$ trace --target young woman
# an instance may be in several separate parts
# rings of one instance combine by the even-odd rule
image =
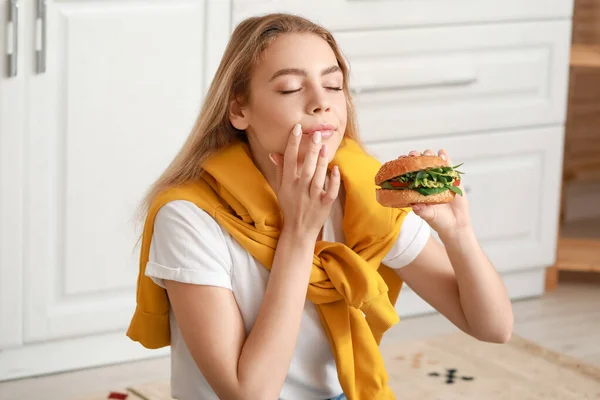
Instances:
[[[152,187],[143,206],[145,218],[138,283],[137,308],[127,335],[150,349],[171,345],[173,398],[184,400],[199,399],[393,399],[378,346],[382,334],[399,320],[393,309],[402,282],[408,284],[415,292],[464,332],[479,340],[502,343],[510,339],[513,323],[511,304],[502,281],[478,243],[471,226],[467,199],[458,195],[451,204],[397,209],[380,206],[375,199],[374,177],[381,164],[365,152],[360,142],[348,85],[348,67],[330,32],[298,16],[274,14],[245,20],[235,29],[190,137],[167,170]],[[443,245],[432,238],[430,229],[437,231]],[[448,160],[444,149],[437,154]]]

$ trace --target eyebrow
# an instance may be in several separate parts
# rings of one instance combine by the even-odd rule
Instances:
[[[305,77],[309,75],[306,70],[298,68],[286,68],[278,71],[270,78],[269,83],[275,79],[280,76],[285,75],[292,75],[303,76]],[[322,76],[341,71],[341,69],[338,65],[334,65],[324,69],[321,73],[321,77]]]

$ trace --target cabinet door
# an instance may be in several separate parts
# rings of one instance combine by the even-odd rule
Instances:
[[[16,6],[16,2],[8,0],[0,0],[0,52],[2,56],[0,60],[0,349],[20,344],[22,340],[22,245],[23,163],[24,111],[25,99],[23,92],[25,85],[25,59],[23,49],[25,43],[24,36],[23,9]]]
[[[250,16],[276,12],[288,12],[306,17],[334,31],[345,31],[400,27],[406,27],[488,22],[495,22],[566,18],[572,16],[573,0],[446,0],[427,0],[417,1],[393,0],[233,0],[233,16],[235,24]]]
[[[30,342],[124,330],[130,321],[135,306],[135,288],[138,269],[137,227],[134,220],[136,208],[148,187],[165,169],[188,135],[200,106],[203,90],[204,0],[110,1],[48,1],[44,19],[34,24],[35,15],[31,15],[31,31],[37,31],[39,53],[36,66],[28,85],[25,180],[25,300],[24,341]]]

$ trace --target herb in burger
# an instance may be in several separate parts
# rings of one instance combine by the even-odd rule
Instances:
[[[385,189],[396,190],[412,189],[425,196],[435,194],[441,193],[447,190],[450,190],[462,196],[463,193],[459,187],[461,178],[460,175],[465,173],[457,170],[462,164],[452,167],[449,166],[432,168],[415,172],[410,172],[383,182],[380,186]]]
[[[455,195],[464,195],[459,187],[461,181],[461,177],[463,173],[457,169],[463,164],[452,166],[448,165],[447,161],[437,156],[429,155],[421,155],[419,156],[403,156],[385,163],[375,176],[375,184],[379,186],[376,190],[377,201],[381,204],[388,207],[409,207],[416,204],[440,204],[452,202]]]

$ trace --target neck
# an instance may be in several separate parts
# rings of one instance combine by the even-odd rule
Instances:
[[[252,158],[254,163],[259,170],[263,175],[265,179],[274,192],[277,193],[278,184],[276,174],[276,167],[271,161],[267,154],[257,154],[256,152],[252,152]]]

